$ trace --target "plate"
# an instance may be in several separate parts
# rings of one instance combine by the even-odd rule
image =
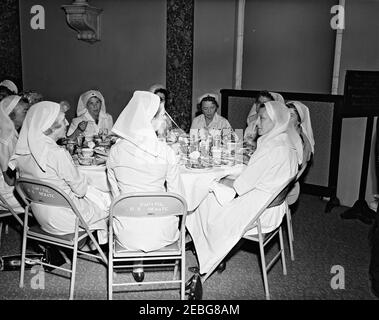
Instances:
[[[198,172],[209,171],[213,169],[213,167],[189,167],[185,166],[185,170],[186,169],[190,171]]]

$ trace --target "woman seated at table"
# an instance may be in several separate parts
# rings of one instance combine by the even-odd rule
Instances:
[[[152,93],[143,91],[135,91],[131,99],[118,118],[112,130],[113,133],[120,137],[112,147],[107,162],[107,173],[113,196],[131,192],[158,192],[167,191],[182,194],[182,187],[179,175],[179,166],[174,151],[164,142],[158,139],[157,134],[165,127],[165,110],[158,96]],[[168,217],[142,218],[120,217],[114,220],[113,228],[118,241],[123,247],[132,250],[141,250],[146,252],[156,250],[175,242],[179,238],[178,218],[173,216]],[[143,269],[134,268],[133,275],[136,281],[143,281]]]
[[[286,105],[289,109],[291,116],[290,125],[300,138],[300,142],[299,143],[302,149],[303,156],[303,160],[301,164],[302,167],[306,165],[311,159],[314,153],[314,140],[309,111],[307,107],[302,103],[298,101],[289,101]],[[287,199],[288,204],[292,204],[296,202],[299,196],[300,190],[300,185],[298,181],[293,188],[288,194]]]
[[[303,160],[303,164],[309,161],[314,153],[314,144],[315,144],[309,111],[308,107],[307,107],[302,103],[298,101],[290,101],[285,105],[289,108],[291,116],[291,122],[297,132],[300,136],[303,144],[303,153],[304,155]]]
[[[217,110],[219,107],[216,94],[207,93],[202,96],[198,99],[199,102],[198,107],[201,111],[203,113],[194,118],[191,125],[191,129],[204,129],[202,128],[211,129],[230,129],[231,126],[227,119],[217,114]]]
[[[263,103],[270,101],[278,101],[284,104],[285,102],[283,98],[280,94],[273,92],[261,91],[258,96],[249,113],[247,119],[247,127],[245,130],[244,135],[245,145],[248,149],[249,156],[247,158],[247,162],[252,152],[254,152],[256,148],[256,144],[258,136],[257,127],[256,125],[258,116],[257,111],[257,106]]]
[[[235,180],[227,178],[222,179],[220,187],[226,188],[229,193],[233,191],[238,196],[227,202],[214,193],[210,193],[194,212],[187,216],[186,226],[190,233],[196,249],[201,274],[208,272],[221,261],[241,238],[245,230],[265,203],[280,186],[297,173],[299,160],[297,151],[286,132],[290,119],[290,112],[283,103],[271,101],[260,105],[258,109],[258,118],[257,123],[259,135],[257,149],[251,157],[247,166]],[[267,209],[261,218],[262,232],[266,233],[272,231],[281,223],[285,210],[285,204]],[[256,228],[248,230],[247,234],[257,234]]]
[[[17,95],[9,95],[0,102],[0,165],[1,169],[0,176],[0,193],[11,207],[17,212],[23,212],[24,210],[14,195],[15,172],[8,167],[8,163],[14,151],[18,138],[18,134],[23,124],[28,107],[28,103],[19,96]]]
[[[98,230],[99,244],[107,243],[107,220],[110,200],[106,195],[88,184],[86,177],[81,174],[75,166],[71,157],[67,150],[57,145],[56,141],[65,136],[67,124],[65,116],[57,102],[43,101],[34,105],[29,109],[16,146],[15,153],[10,162],[13,168],[18,168],[21,177],[35,179],[53,184],[65,192],[72,200],[91,230]],[[34,216],[45,232],[60,235],[74,233],[75,227],[76,215],[68,208],[55,207],[33,204],[32,209]]]
[[[91,137],[98,134],[105,131],[108,132],[110,131],[113,125],[113,119],[110,114],[106,113],[106,109],[105,102],[103,95],[98,91],[94,90],[89,90],[81,95],[78,102],[77,109],[77,117],[72,120],[71,124],[67,133],[67,136],[74,138],[80,134]]]
[[[166,110],[166,105],[168,102],[169,97],[169,93],[168,91],[163,85],[159,84],[154,84],[154,85],[150,87],[149,91],[159,96],[161,104],[162,102],[163,104],[163,106]],[[166,133],[170,131],[173,127],[172,121],[167,117],[166,118]]]

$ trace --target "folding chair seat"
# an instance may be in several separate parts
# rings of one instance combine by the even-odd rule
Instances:
[[[185,223],[187,212],[187,205],[185,200],[180,196],[176,194],[168,192],[162,192],[158,193],[152,192],[139,192],[121,195],[112,201],[110,212],[109,230],[108,298],[112,301],[114,287],[140,286],[166,284],[180,284],[180,297],[183,301],[185,297]],[[164,216],[176,216],[181,217],[179,229],[180,229],[179,239],[172,244],[154,251],[146,252],[139,250],[129,250],[121,246],[117,240],[113,230],[113,222],[116,217],[133,217],[137,218],[148,217],[162,217]],[[139,282],[114,282],[114,270],[137,267],[142,266],[146,269],[153,267],[158,269],[162,267],[172,267],[174,272],[172,280],[149,281]],[[150,262],[138,265],[132,263],[132,262]],[[146,233],[146,237],[150,236]]]
[[[287,196],[287,204],[288,204],[286,212],[286,217],[287,229],[289,244],[291,260],[294,261],[295,259],[293,246],[294,240],[293,228],[292,221],[292,215],[290,206],[294,204],[297,200],[299,195],[298,193],[296,198]],[[300,178],[303,174],[307,166],[306,162],[301,168],[296,176],[296,178],[295,183],[299,181]],[[291,190],[289,190],[290,194]]]
[[[241,238],[259,243],[260,255],[266,299],[269,301],[270,297],[267,277],[267,273],[279,258],[281,258],[283,273],[285,276],[287,273],[285,258],[285,254],[283,242],[282,221],[277,228],[267,233],[262,233],[261,220],[262,215],[266,210],[266,209],[281,205],[286,199],[288,193],[294,185],[296,176],[286,181],[283,185],[278,188],[277,192],[273,194],[251,222],[248,225],[241,236]],[[279,242],[280,248],[276,255],[271,260],[268,264],[266,263],[264,247],[273,239],[279,234]],[[202,277],[202,284],[210,276],[218,265],[220,261],[222,261],[228,253],[227,253]],[[257,234],[251,235],[245,234],[255,227],[257,231]]]
[[[106,264],[108,264],[107,258],[94,236],[93,233],[96,230],[90,230],[77,208],[70,198],[64,192],[54,185],[34,179],[20,178],[16,180],[16,190],[25,202],[26,206],[23,227],[23,236],[21,262],[20,287],[24,287],[25,261],[55,268],[69,273],[71,278],[70,285],[70,292],[69,299],[72,300],[74,296],[77,259],[78,253],[84,255],[100,259]],[[28,226],[28,217],[33,203],[56,207],[61,207],[70,209],[76,214],[76,219],[74,233],[70,234],[62,235],[51,234],[43,230],[39,225]],[[68,248],[73,251],[72,263],[70,268],[66,268],[38,260],[33,260],[26,257],[26,248],[28,239],[33,239],[39,242],[48,243],[60,247]],[[92,253],[82,251],[78,248],[89,238],[92,240],[100,256]]]
[[[23,212],[16,212],[12,207],[0,193],[0,219],[7,217],[12,216],[19,222],[21,226],[23,226],[23,222],[22,221],[18,215],[25,213]],[[1,248],[1,243],[3,226],[3,222],[4,221],[0,220],[0,246]],[[7,235],[8,231],[8,224],[5,224],[5,232]]]

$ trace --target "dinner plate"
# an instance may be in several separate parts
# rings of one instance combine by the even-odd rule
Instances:
[[[207,167],[199,168],[185,167],[185,169],[189,170],[187,171],[198,172],[209,171],[213,169],[213,167]]]

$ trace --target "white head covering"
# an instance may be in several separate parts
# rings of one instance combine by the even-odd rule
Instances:
[[[144,91],[135,91],[131,99],[120,115],[112,128],[112,132],[136,145],[138,147],[147,152],[156,156],[158,155],[158,143],[159,141],[151,122],[159,108],[160,102],[159,96],[150,92]]]
[[[48,150],[48,141],[50,144],[51,140],[43,132],[50,128],[59,115],[60,109],[60,105],[57,103],[49,101],[43,101],[37,103],[30,107],[24,121],[15,150],[15,152],[10,161],[11,162],[20,155],[27,155],[31,154],[39,166],[44,171],[46,171],[46,157]]]
[[[18,92],[18,89],[14,82],[13,82],[10,80],[4,80],[0,82],[0,86],[2,86],[6,87],[15,94],[19,93]]]
[[[87,108],[87,104],[88,100],[92,97],[97,97],[101,102],[101,107],[99,117],[99,123],[101,118],[106,118],[106,111],[105,100],[103,96],[99,91],[95,90],[89,90],[81,95],[79,98],[77,106],[77,115],[78,117],[86,113],[87,113],[87,116],[91,117],[89,113]]]
[[[207,97],[211,97],[215,99],[218,105],[219,105],[218,97],[217,94],[211,93],[206,93],[202,95],[198,98],[198,104],[200,104],[203,99]]]
[[[274,101],[278,101],[284,104],[285,104],[285,100],[284,100],[283,96],[278,93],[274,92],[269,92],[270,94],[274,99]]]
[[[308,107],[307,107],[302,103],[298,101],[290,101],[286,103],[289,104],[293,104],[298,112],[300,117],[301,125],[302,129],[304,133],[307,137],[311,145],[312,153],[314,153],[314,148],[315,142],[312,129],[310,116]]]
[[[150,92],[155,93],[155,91],[159,89],[163,89],[166,90],[165,86],[164,86],[160,84],[156,84],[152,85],[149,89]]]
[[[6,144],[7,145],[9,143],[10,139],[16,130],[13,122],[9,117],[9,115],[14,109],[18,103],[20,101],[21,97],[16,95],[11,95],[7,97],[0,101],[0,143]]]
[[[298,160],[298,164],[302,164],[303,154],[303,149],[300,137],[294,129],[289,125],[290,121],[290,113],[287,107],[282,103],[278,101],[271,101],[264,103],[268,115],[273,122],[275,126],[268,133],[258,138],[257,143],[257,150],[264,148],[267,142],[268,142],[280,134],[285,132],[288,136],[290,141],[296,150]]]

